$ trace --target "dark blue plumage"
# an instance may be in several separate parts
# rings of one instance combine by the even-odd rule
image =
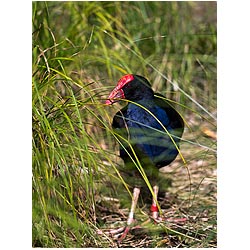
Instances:
[[[153,219],[157,221],[160,219],[158,211],[157,198],[159,188],[158,169],[169,164],[175,159],[178,154],[179,143],[184,129],[184,124],[183,120],[179,114],[168,101],[164,100],[163,96],[159,94],[154,94],[150,84],[144,77],[130,74],[122,77],[106,101],[107,106],[115,102],[121,100],[127,100],[128,104],[115,115],[113,119],[112,126],[120,136],[118,136],[120,147],[120,155],[126,165],[119,171],[126,177],[125,181],[134,186],[133,196],[131,208],[127,222],[127,226],[120,240],[122,240],[126,235],[132,222],[134,221],[134,214],[141,187],[144,183],[145,177],[142,178],[142,172],[139,166],[140,165],[148,178],[153,185],[153,190],[154,194],[151,209]]]
[[[178,113],[167,101],[163,100],[161,94],[154,95],[150,85],[146,79],[140,76],[135,76],[134,80],[125,85],[122,89],[124,97],[131,102],[114,116],[112,125],[124,138],[128,138],[129,142],[133,147],[139,159],[145,161],[153,167],[159,168],[169,164],[175,159],[178,154],[177,146],[179,146],[180,137],[182,136],[184,125],[182,118]],[[120,155],[128,166],[130,160],[132,153],[129,145],[124,140],[122,143],[126,149],[126,151],[122,146],[120,149]],[[127,150],[130,154],[130,157],[126,152]],[[176,144],[172,143],[174,139]],[[170,133],[172,137],[172,140],[169,135]]]
[[[169,118],[165,110],[157,105],[153,100],[141,100],[136,103],[138,104],[129,103],[127,109],[123,114],[125,119],[124,120],[123,128],[127,126],[129,132],[131,145],[136,147],[143,153],[138,157],[142,156],[149,157],[152,162],[157,166],[161,166],[169,164],[176,156],[178,152],[167,132],[171,134],[174,132],[174,128],[171,126]],[[121,158],[126,157],[123,149],[121,149]],[[113,127],[120,128],[115,126],[115,123],[113,123]],[[176,142],[180,141],[175,138]],[[142,105],[145,109],[141,108]]]

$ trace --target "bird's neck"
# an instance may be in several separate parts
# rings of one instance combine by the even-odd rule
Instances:
[[[152,93],[145,93],[145,94],[140,96],[140,98],[137,98],[132,101],[134,102],[144,104],[149,103],[153,103],[154,99],[154,94]]]
[[[141,106],[148,109],[152,108],[154,105],[154,100],[151,98],[142,98],[142,99],[134,101],[128,104],[128,108],[131,109],[139,108],[140,110]]]
[[[155,99],[154,98],[154,94],[153,90],[147,87],[140,87],[142,88],[138,88],[135,90],[132,89],[128,91],[127,89],[125,92],[125,98],[126,96],[128,100],[135,102],[141,102],[151,100]]]

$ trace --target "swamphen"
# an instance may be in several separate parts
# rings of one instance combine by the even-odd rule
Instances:
[[[159,210],[156,202],[159,188],[157,184],[158,169],[169,164],[175,159],[178,154],[178,150],[180,139],[183,133],[184,128],[184,124],[183,120],[176,110],[159,94],[155,95],[148,80],[143,77],[138,75],[129,74],[124,76],[118,81],[117,85],[106,100],[106,104],[109,105],[121,100],[127,100],[128,104],[114,115],[112,126],[122,137],[120,137],[120,155],[125,164],[125,170],[133,180],[133,187],[134,185],[132,204],[127,222],[127,226],[121,238],[125,238],[130,226],[134,220],[134,214],[141,187],[144,181],[142,175],[145,173],[149,181],[152,183],[154,195],[151,208],[152,216],[156,222],[159,218]]]

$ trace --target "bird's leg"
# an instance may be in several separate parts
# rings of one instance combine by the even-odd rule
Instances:
[[[99,230],[96,232],[100,235],[104,234],[112,235],[116,238],[118,238],[120,234],[122,234],[120,238],[118,239],[118,243],[122,243],[120,242],[125,238],[129,231],[132,223],[134,222],[134,215],[138,199],[140,193],[140,189],[136,187],[135,187],[133,191],[133,194],[131,207],[129,215],[127,221],[127,226],[116,229],[114,229],[106,231]],[[140,226],[135,226],[134,229],[136,228],[140,228]]]
[[[154,220],[157,220],[159,215],[159,210],[156,203],[157,203],[158,194],[159,188],[156,184],[154,187],[153,185],[153,190],[155,197],[153,195],[152,199],[152,203],[151,208],[152,216]]]
[[[129,231],[130,227],[130,226],[134,221],[134,215],[140,192],[140,188],[135,187],[133,191],[133,195],[131,207],[129,215],[127,221],[127,225],[123,233],[119,239],[118,242],[120,243],[126,236]]]
[[[160,217],[159,214],[159,210],[156,203],[157,203],[159,187],[156,184],[154,187],[153,185],[153,190],[155,197],[152,198],[152,203],[151,207],[152,217],[155,222],[167,221],[169,222],[178,223],[182,223],[186,221],[188,219],[186,218],[168,218]]]
[[[134,220],[134,215],[136,207],[138,200],[138,199],[140,192],[140,188],[135,187],[133,191],[133,195],[131,207],[128,219],[127,220],[127,225],[133,224],[132,223]]]

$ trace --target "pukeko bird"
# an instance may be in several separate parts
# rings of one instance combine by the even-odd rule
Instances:
[[[120,157],[125,161],[124,170],[130,177],[133,181],[133,196],[131,208],[127,222],[127,226],[121,238],[124,238],[129,230],[130,226],[134,220],[134,214],[140,192],[142,186],[146,175],[148,179],[151,183],[153,188],[153,196],[151,210],[154,221],[160,220],[157,202],[158,190],[157,176],[160,168],[169,164],[175,159],[179,152],[179,144],[184,128],[184,124],[183,120],[177,111],[164,99],[162,95],[154,93],[148,80],[141,76],[132,74],[127,74],[120,79],[115,87],[106,100],[106,105],[110,105],[121,100],[127,100],[128,104],[114,115],[112,126],[120,136]]]

